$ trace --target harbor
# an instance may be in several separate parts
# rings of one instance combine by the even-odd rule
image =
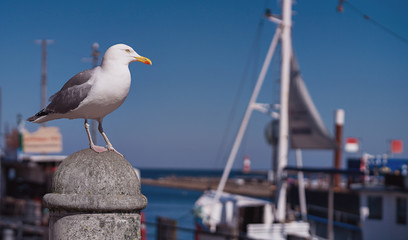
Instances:
[[[144,185],[148,185],[155,186],[176,188],[192,190],[203,191],[207,190],[216,189],[221,178],[197,177],[181,177],[171,176],[166,178],[152,179],[142,178],[141,183]],[[274,193],[277,187],[270,182],[257,179],[253,179],[245,180],[241,178],[236,179],[229,179],[225,187],[227,192],[244,195],[256,197],[267,198],[272,198]]]
[[[176,1],[136,2],[132,1],[91,3],[74,0],[67,3],[5,3],[0,15],[5,24],[0,72],[4,79],[0,83],[0,240],[77,240],[100,239],[165,240],[331,240],[346,239],[351,240],[404,239],[408,234],[408,155],[404,145],[408,140],[408,128],[404,127],[408,112],[405,108],[408,70],[408,35],[404,24],[408,19],[403,10],[407,3],[383,3],[364,0],[317,1],[312,4],[290,0],[254,2],[245,0],[214,2]]]

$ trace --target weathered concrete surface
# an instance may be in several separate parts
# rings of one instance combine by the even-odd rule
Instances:
[[[113,152],[97,153],[90,149],[84,149],[69,156],[63,161],[54,174],[51,193],[45,195],[43,199],[45,206],[50,209],[50,239],[140,239],[140,210],[147,206],[147,198],[141,194],[140,182],[133,168],[127,160]]]
[[[117,214],[109,213],[107,214],[87,214],[71,215],[61,218],[54,222],[52,235],[51,239],[60,240],[87,239],[93,239],[98,240],[102,239],[117,240],[127,240],[140,239],[140,231],[135,231],[140,228],[140,214]]]

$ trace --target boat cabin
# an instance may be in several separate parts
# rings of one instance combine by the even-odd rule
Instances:
[[[384,184],[360,184],[352,186],[354,190],[359,191],[360,201],[360,212],[363,240],[376,239],[407,239],[408,233],[408,224],[407,220],[408,210],[407,206],[408,200],[408,178],[405,176],[390,174],[385,176]]]

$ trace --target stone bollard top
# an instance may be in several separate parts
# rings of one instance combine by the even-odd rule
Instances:
[[[132,166],[126,159],[115,153],[110,151],[98,153],[90,149],[83,149],[67,157],[60,165],[54,175],[52,185],[51,193],[45,195],[43,199],[45,206],[52,210],[60,210],[74,212],[133,212],[138,211],[146,207],[147,203],[146,197],[141,193],[140,182]]]

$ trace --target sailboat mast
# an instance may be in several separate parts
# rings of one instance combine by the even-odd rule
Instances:
[[[286,200],[286,183],[283,178],[283,169],[287,166],[288,150],[288,140],[289,136],[288,132],[289,118],[288,114],[289,102],[290,67],[290,65],[292,54],[291,31],[291,16],[292,0],[284,0],[282,10],[282,20],[277,20],[272,17],[272,21],[276,22],[280,25],[276,31],[271,43],[269,50],[249,103],[243,120],[231,151],[225,168],[214,198],[214,202],[218,201],[224,188],[235,158],[250,117],[253,110],[260,108],[256,102],[256,101],[272,57],[279,37],[281,41],[281,50],[282,54],[281,58],[281,76],[280,111],[279,143],[278,152],[278,165],[277,178],[278,182],[277,205],[277,212],[276,216],[277,220],[282,222],[285,220]]]
[[[283,169],[287,166],[288,156],[288,140],[289,136],[288,129],[289,118],[288,114],[289,100],[290,68],[290,62],[292,55],[291,30],[292,23],[291,19],[292,9],[292,0],[284,0],[282,8],[281,39],[281,83],[280,106],[280,119],[278,155],[278,165],[277,178],[279,183],[278,187],[277,212],[276,217],[278,221],[282,222],[285,220],[286,200],[286,183],[283,179]]]
[[[228,160],[219,184],[217,188],[216,194],[213,201],[217,202],[218,201],[223,191],[228,178],[239,148],[250,118],[252,112],[256,106],[256,101],[263,84],[264,80],[276,47],[279,39],[280,33],[280,29],[277,29],[273,38],[271,41],[270,46],[263,65],[261,71],[259,75],[254,89],[249,103],[246,110],[245,114],[240,126],[239,130],[228,158]]]

